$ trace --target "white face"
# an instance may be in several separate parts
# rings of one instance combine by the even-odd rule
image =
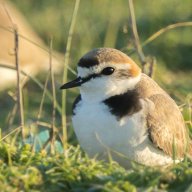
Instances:
[[[89,68],[82,67],[78,67],[78,76],[82,78],[88,77],[89,75],[96,74],[101,74],[97,77],[91,79],[80,86],[80,92],[83,100],[85,100],[88,102],[95,102],[102,101],[105,99],[110,97],[110,96],[122,94],[129,90],[133,89],[138,82],[139,82],[141,74],[136,77],[132,77],[129,72],[131,66],[128,64],[115,64],[103,63]],[[102,74],[103,70],[108,67],[110,67],[114,68],[114,72],[112,74],[108,75]]]

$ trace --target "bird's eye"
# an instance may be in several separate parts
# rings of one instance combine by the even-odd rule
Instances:
[[[111,75],[115,70],[115,69],[111,67],[107,67],[103,69],[101,73],[101,74],[106,75]]]

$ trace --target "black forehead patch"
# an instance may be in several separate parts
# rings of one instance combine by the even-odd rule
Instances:
[[[99,64],[99,61],[97,57],[84,57],[80,59],[78,63],[78,66],[88,68]]]

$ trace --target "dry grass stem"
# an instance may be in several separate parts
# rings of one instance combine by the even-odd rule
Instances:
[[[3,141],[4,140],[14,133],[18,131],[21,131],[22,127],[20,126],[11,131],[3,137],[0,139],[0,141]]]
[[[43,92],[40,104],[38,113],[37,118],[37,122],[35,123],[39,124],[38,123],[41,118],[42,110],[43,110],[43,106],[46,94],[48,82],[50,74],[50,70],[47,75],[46,80],[44,86]]]
[[[20,71],[21,74],[26,76],[30,79],[35,83],[37,84],[40,89],[44,90],[44,85],[35,77],[34,77],[27,73],[21,70]],[[7,69],[16,70],[16,67],[14,66],[9,65],[0,63],[0,67],[7,68]],[[46,94],[51,101],[53,99],[51,94],[48,89],[47,91],[46,89]],[[60,106],[56,100],[56,106],[57,110],[61,115],[61,111],[62,111]]]
[[[19,61],[18,54],[19,48],[19,44],[18,31],[16,27],[14,28],[15,42],[15,61],[17,72],[17,94],[18,94],[17,98],[19,114],[21,130],[22,139],[26,138],[25,137],[24,128],[24,114],[23,101],[22,88],[21,81],[21,77]]]
[[[13,107],[11,111],[9,113],[7,117],[6,123],[7,125],[7,130],[8,132],[11,128],[11,127],[13,124],[16,114],[18,110],[18,103],[16,102]]]
[[[133,2],[132,0],[128,0],[129,4],[129,9],[130,21],[130,25],[132,33],[133,38],[133,42],[138,55],[142,65],[144,71],[144,67],[146,63],[146,59],[141,46],[140,43],[139,36],[138,34],[136,22],[134,10]]]
[[[130,22],[130,26],[132,33],[133,41],[135,49],[138,55],[139,59],[141,62],[142,67],[142,71],[151,77],[152,77],[153,71],[153,67],[154,63],[152,58],[151,62],[148,62],[143,52],[142,47],[140,43],[139,35],[138,34],[136,21],[134,9],[133,0],[128,0],[129,4],[129,8]],[[149,66],[147,65],[148,63],[149,65]]]
[[[53,70],[52,57],[52,40],[51,38],[50,43],[49,56],[50,70],[51,78],[52,94],[53,99],[52,100],[52,121],[51,125],[52,129],[50,130],[51,134],[50,132],[51,142],[50,140],[51,148],[51,153],[54,154],[55,152],[54,146],[56,134],[55,120],[56,112],[56,92],[55,85],[54,74]]]
[[[63,75],[63,79],[62,83],[66,83],[68,74],[68,69],[67,67],[69,63],[70,54],[72,39],[73,34],[76,21],[77,14],[79,6],[80,0],[76,0],[74,9],[72,17],[71,25],[70,26],[69,33],[67,41],[66,50],[64,61],[64,68]],[[63,146],[66,152],[67,146],[67,130],[66,113],[66,90],[63,90],[62,93],[62,121],[63,139]]]
[[[31,40],[23,35],[18,33],[19,38],[23,39],[34,45],[48,53],[49,53],[49,50],[35,42]],[[14,33],[14,30],[10,29],[0,25],[0,28],[8,32],[13,33]],[[67,66],[67,68],[72,74],[76,75],[76,72],[69,66]],[[52,53],[52,57],[56,58],[58,60],[60,59],[55,55],[53,54]]]
[[[48,82],[50,75],[50,69],[48,72],[44,86],[43,93],[40,104],[38,113],[37,118],[37,122],[36,120],[35,125],[37,128],[38,130],[38,126],[41,125],[40,121],[39,120],[41,119],[42,109],[43,111],[43,106],[46,94]],[[32,147],[33,151],[35,147],[35,145],[34,147],[35,142]],[[51,128],[51,126],[48,127]]]
[[[165,27],[161,29],[153,34],[146,40],[142,43],[142,47],[146,46],[148,44],[153,41],[161,35],[166,32],[172,29],[173,29],[181,27],[187,27],[192,26],[192,22],[180,22],[178,23],[172,24]]]
[[[20,71],[19,56],[19,38],[17,25],[14,22],[11,16],[6,8],[5,4],[4,7],[5,11],[11,22],[14,36],[14,44],[15,62],[17,74],[17,97],[18,107],[20,123],[21,131],[22,140],[24,140],[25,136],[24,129],[24,116],[23,99],[22,90],[21,75]]]
[[[156,58],[155,57],[151,57],[150,61],[149,62],[150,66],[149,64],[149,70],[148,75],[151,77],[153,77],[154,67],[156,64]]]

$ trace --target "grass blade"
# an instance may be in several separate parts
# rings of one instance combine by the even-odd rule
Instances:
[[[63,82],[61,83],[66,83],[68,74],[68,69],[67,67],[69,63],[70,54],[72,39],[73,34],[76,21],[77,14],[79,6],[80,0],[76,0],[74,9],[72,17],[71,25],[69,31],[68,40],[67,38],[66,52],[64,60],[64,65],[63,78]],[[67,149],[67,131],[66,114],[66,90],[63,90],[62,93],[62,121],[63,139],[63,143],[64,149]]]

